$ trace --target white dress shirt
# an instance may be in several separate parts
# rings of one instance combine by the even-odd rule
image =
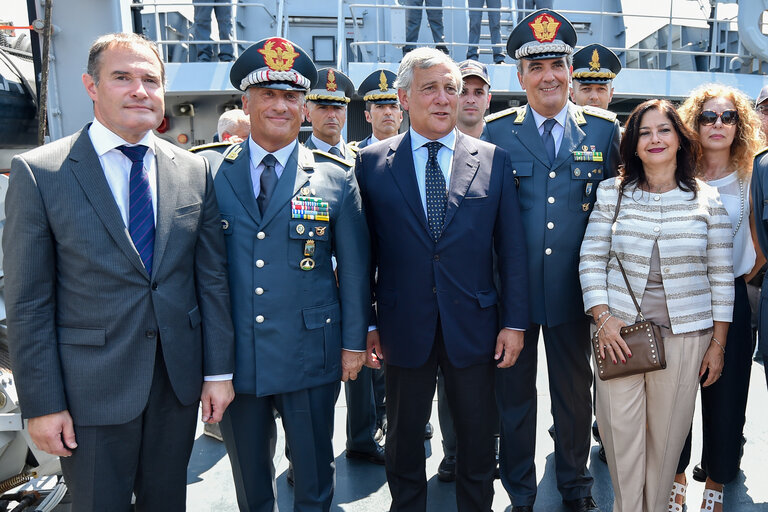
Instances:
[[[555,156],[559,153],[560,146],[564,135],[564,126],[567,118],[568,110],[568,101],[566,104],[560,112],[554,116],[556,123],[552,129],[551,135],[552,134],[555,144]],[[548,118],[541,115],[532,108],[531,109],[540,137],[543,134],[544,129],[543,124]]]

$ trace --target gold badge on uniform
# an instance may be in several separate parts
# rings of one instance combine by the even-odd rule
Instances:
[[[589,211],[590,207],[590,203],[583,203],[582,206],[582,210],[585,212]]]
[[[324,236],[326,230],[326,226],[316,226],[315,229],[316,234],[319,236]]]
[[[298,234],[301,235],[305,232],[305,228],[303,224],[297,224],[295,229]]]
[[[585,195],[590,195],[593,188],[593,184],[591,183],[587,183],[585,187]]]
[[[304,196],[308,196],[310,194],[310,190],[309,187],[302,187],[300,191],[300,195]]]
[[[315,265],[313,258],[315,251],[315,240],[307,240],[305,243],[303,254],[306,257],[300,261],[300,268],[305,271],[308,271],[313,269]]]

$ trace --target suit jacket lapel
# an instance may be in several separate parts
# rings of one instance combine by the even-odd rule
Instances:
[[[157,201],[156,230],[152,268],[160,270],[160,263],[166,247],[177,205],[178,189],[179,185],[184,182],[184,177],[180,172],[174,159],[166,152],[158,142],[156,155],[157,169]]]
[[[403,195],[407,204],[412,210],[414,214],[421,222],[425,230],[427,229],[427,221],[417,183],[413,158],[410,133],[406,132],[398,141],[394,140],[390,145],[390,152],[387,157],[386,162],[387,167],[391,173],[396,184]]]
[[[463,199],[479,168],[479,161],[476,156],[478,152],[470,137],[465,136],[457,131],[456,142],[454,147],[454,151],[448,195],[448,203],[444,222],[443,231],[445,230],[452,219]]]
[[[230,184],[235,195],[252,218],[257,225],[261,223],[262,217],[254,195],[250,169],[250,154],[248,140],[241,143],[242,149],[236,160],[230,165],[225,165],[228,161],[225,159],[219,171],[223,173],[225,177]]]
[[[566,122],[564,128],[564,132],[559,151],[552,166],[553,169],[557,168],[568,160],[572,152],[575,150],[585,137],[585,133],[578,125],[573,116],[574,109],[579,108],[569,102],[568,105],[568,114],[566,118]]]
[[[526,106],[526,115],[522,124],[518,125],[514,125],[514,132],[522,144],[527,148],[528,152],[541,162],[546,168],[550,166],[546,153],[542,139],[538,131],[534,117],[531,111],[530,106]]]
[[[70,152],[69,159],[71,170],[99,218],[117,245],[126,255],[131,263],[148,278],[150,278],[130,238],[129,233],[105,176],[104,171],[88,135],[88,125],[81,131]]]
[[[284,168],[273,193],[266,211],[263,216],[261,225],[265,225],[269,223],[286,203],[298,193],[301,187],[307,183],[311,175],[314,171],[314,160],[311,151],[299,144],[297,144],[287,162]]]

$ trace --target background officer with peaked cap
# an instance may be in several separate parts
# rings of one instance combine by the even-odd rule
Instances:
[[[573,64],[571,94],[572,101],[577,105],[589,105],[607,110],[614,94],[613,80],[622,69],[620,60],[612,50],[598,43],[594,43],[587,46],[573,54]]]
[[[320,150],[346,160],[354,160],[355,152],[344,141],[341,136],[347,117],[347,106],[355,92],[354,86],[350,79],[340,71],[332,68],[318,69],[318,79],[313,88],[306,96],[306,103],[304,109],[305,116],[312,126],[312,134],[305,144],[307,148]]]
[[[294,469],[294,511],[330,509],[334,483],[334,456],[331,442],[335,401],[339,390],[339,380],[355,379],[364,359],[365,340],[369,313],[369,241],[358,188],[351,167],[297,143],[305,94],[318,77],[314,66],[304,50],[285,39],[274,37],[255,43],[236,60],[229,75],[233,85],[243,91],[243,108],[251,117],[251,136],[227,152],[216,168],[214,183],[221,213],[227,251],[236,344],[235,400],[220,425],[230,458],[240,511],[273,511],[276,505],[273,459],[276,440],[275,409],[280,413]],[[332,251],[338,262],[338,287],[331,261]]]
[[[497,371],[497,399],[501,421],[500,469],[502,482],[510,496],[515,511],[531,511],[536,495],[535,446],[537,341],[543,329],[555,426],[555,464],[558,488],[568,509],[581,512],[599,510],[591,496],[592,478],[586,466],[590,446],[591,386],[589,323],[584,313],[578,271],[579,251],[599,181],[613,175],[618,164],[619,126],[612,113],[591,107],[580,107],[568,102],[570,56],[576,43],[576,34],[570,22],[557,12],[544,9],[531,14],[514,28],[507,43],[508,54],[518,60],[518,78],[528,98],[528,105],[506,110],[487,117],[483,138],[509,151],[518,185],[528,250],[530,290],[529,300],[530,324],[520,358],[514,367]]]
[[[372,125],[372,134],[358,143],[357,147],[361,149],[372,143],[392,137],[398,133],[403,119],[403,115],[397,95],[397,91],[393,86],[397,74],[387,70],[376,70],[366,77],[360,85],[357,92],[365,100],[365,119]]]

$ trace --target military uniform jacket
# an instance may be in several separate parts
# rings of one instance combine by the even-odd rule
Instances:
[[[366,147],[371,144],[372,144],[372,139],[370,135],[361,141],[356,143],[356,146],[358,150],[360,150]]]
[[[764,148],[755,158],[752,177],[751,189],[757,235],[760,247],[764,254],[768,254],[768,148]],[[758,337],[759,349],[761,353],[768,356],[768,334],[768,288],[764,280],[761,291],[758,322],[761,335]]]
[[[254,194],[250,171],[250,154],[247,139],[227,153],[218,165],[213,164],[215,172],[214,184],[220,209],[227,252],[236,343],[235,391],[263,396],[305,389],[333,382],[341,377],[341,349],[364,350],[369,310],[369,238],[357,184],[348,166],[343,166],[320,152],[312,152],[298,143],[282,173],[265,212],[261,214]],[[328,203],[329,220],[312,220],[292,218],[293,201],[299,196],[310,196]],[[303,271],[301,263],[311,251],[314,268]],[[331,260],[332,253],[338,261],[338,286]]]
[[[583,318],[583,304],[578,272],[580,246],[596,196],[597,186],[600,181],[614,175],[619,163],[619,125],[612,113],[598,108],[577,106],[569,102],[563,138],[554,162],[549,164],[542,139],[539,133],[529,106],[514,108],[488,116],[482,138],[507,150],[510,155],[517,183],[528,248],[530,315],[531,322],[542,325],[553,326]]]

